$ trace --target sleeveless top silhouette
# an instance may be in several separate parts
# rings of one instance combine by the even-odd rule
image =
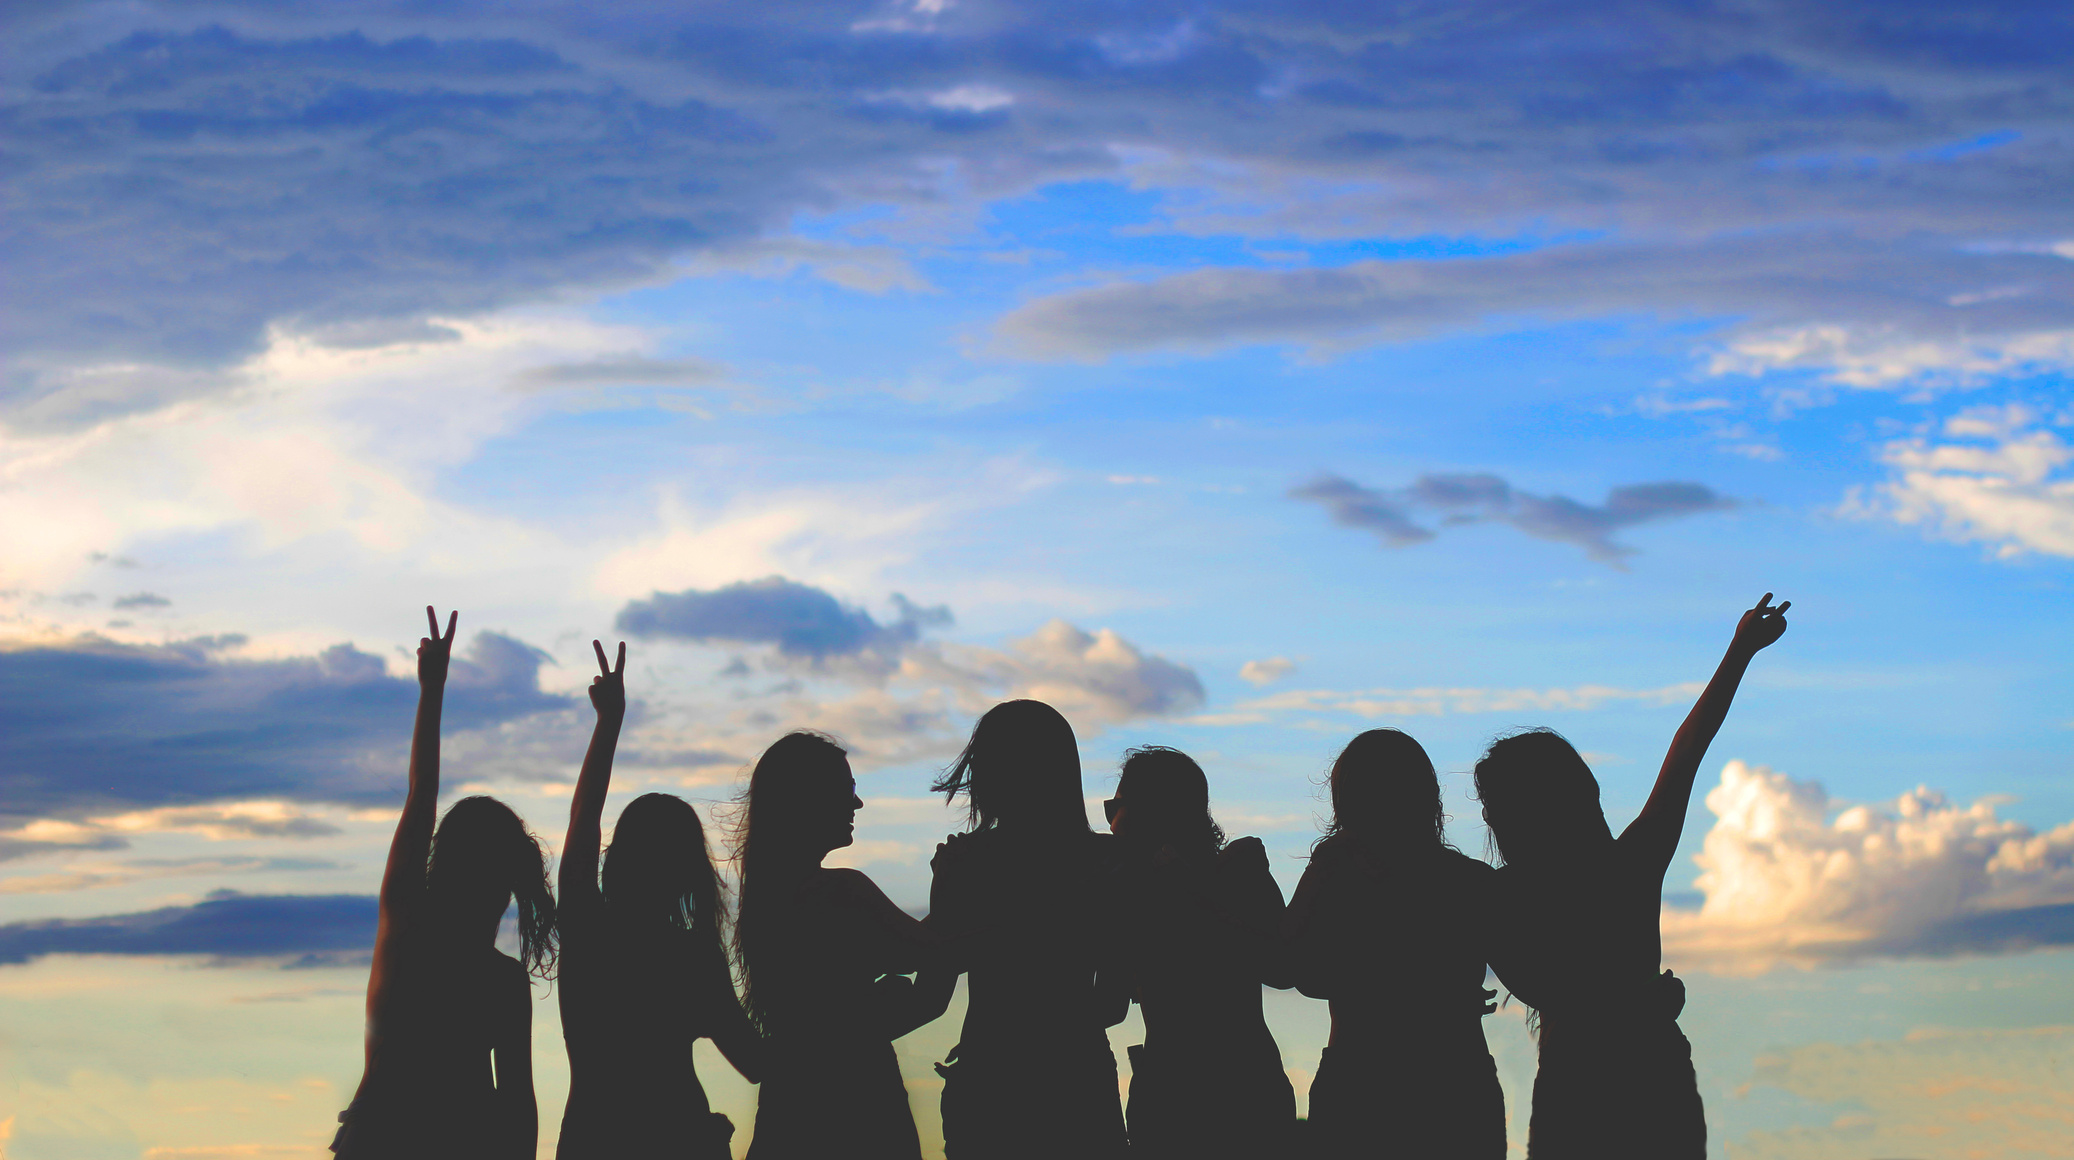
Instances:
[[[735,1001],[729,966],[717,942],[662,922],[627,923],[601,897],[589,905],[566,906],[560,915],[561,955],[557,990],[570,1066],[570,1088],[556,1154],[559,1160],[609,1160],[624,1156],[678,1157],[687,1160],[727,1160],[732,1126],[724,1116],[712,1113],[693,1065],[692,1044],[722,1029],[724,1020],[745,1020]]]
[[[1494,966],[1511,993],[1539,1012],[1538,1061],[1528,1153],[1536,1160],[1635,1154],[1670,1160],[1700,1160],[1705,1154],[1705,1125],[1688,1042],[1675,1022],[1683,1003],[1683,986],[1666,972],[1659,976],[1661,867],[1623,840],[1600,851],[1550,866],[1509,866],[1496,871],[1499,883]]]
[[[939,1070],[944,1077],[942,1112],[947,1160],[1108,1160],[1121,1155],[1126,1142],[1115,1059],[1107,1039],[1105,1003],[1097,989],[1097,978],[1114,943],[1114,857],[1111,836],[1084,832],[1041,838],[993,829],[950,836],[933,859],[931,924],[966,945],[968,1006],[959,1043]]]
[[[530,1018],[531,981],[520,963],[489,945],[443,946],[420,935],[407,939],[398,965],[404,968],[390,983],[393,1004],[351,1106],[342,1114],[332,1149],[343,1160],[412,1160],[453,1157],[531,1160],[522,1141],[511,1138],[513,1126],[498,1099],[491,1055],[501,1032],[515,1019]]]
[[[1494,870],[1484,862],[1443,847],[1392,854],[1366,850],[1349,835],[1329,837],[1314,853],[1291,907],[1290,978],[1304,994],[1332,1002],[1332,1034],[1311,1086],[1306,1141],[1319,1159],[1387,1154],[1502,1160],[1506,1150],[1504,1100],[1482,1028]]]
[[[1125,866],[1122,944],[1128,959],[1126,970],[1145,1023],[1145,1044],[1131,1047],[1132,1076],[1126,1117],[1131,1155],[1167,1160],[1234,1158],[1271,1160],[1289,1152],[1294,1128],[1294,1096],[1277,1047],[1262,1014],[1261,988],[1284,907],[1259,839],[1240,838],[1211,857],[1185,860],[1157,857]]]
[[[749,1160],[817,1160],[842,1156],[859,1160],[918,1160],[920,1142],[892,1042],[907,989],[903,976],[922,969],[924,956],[917,946],[896,936],[846,894],[846,889],[878,889],[855,870],[815,869],[787,900],[763,900],[765,928],[760,934],[754,981],[767,1033],[767,1073],[761,1085]],[[862,883],[842,883],[837,876],[863,879]]]

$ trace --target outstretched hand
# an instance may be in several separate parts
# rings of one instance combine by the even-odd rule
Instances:
[[[1790,600],[1771,607],[1772,594],[1768,592],[1760,600],[1757,605],[1743,614],[1735,631],[1733,646],[1747,654],[1753,655],[1778,640],[1788,626],[1783,615],[1791,605]]]
[[[589,691],[590,700],[601,717],[610,716],[624,717],[626,709],[626,698],[623,675],[626,656],[626,644],[619,642],[616,667],[608,664],[601,642],[594,640],[594,649],[602,674],[593,678]]]
[[[451,611],[447,628],[442,635],[433,606],[426,606],[430,636],[421,639],[417,652],[419,680],[422,688],[442,688],[446,680],[458,616],[457,610]]]

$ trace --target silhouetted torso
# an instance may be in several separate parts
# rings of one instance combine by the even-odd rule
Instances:
[[[1499,871],[1493,965],[1512,994],[1540,1012],[1539,1053],[1529,1151],[1538,1160],[1604,1156],[1639,1147],[1653,1157],[1703,1157],[1705,1128],[1687,1042],[1674,1021],[1682,1004],[1682,986],[1659,976],[1662,865],[1629,842],[1616,841],[1597,853],[1545,866],[1507,866]]]
[[[1506,1147],[1503,1097],[1482,1029],[1493,873],[1488,864],[1442,847],[1376,852],[1341,834],[1322,843],[1307,868],[1293,908],[1290,972],[1303,993],[1331,1001],[1332,1037],[1313,1083],[1307,1129],[1311,1150],[1320,1157],[1374,1155],[1384,1142],[1408,1155],[1502,1157]]]
[[[769,1071],[762,1084],[750,1156],[755,1160],[801,1160],[837,1156],[890,1160],[915,1160],[921,1149],[891,1041],[887,990],[874,981],[921,970],[923,956],[916,943],[899,937],[853,897],[859,890],[877,890],[854,871],[816,869],[797,886],[762,900],[755,983],[768,1038]]]
[[[1268,954],[1281,922],[1282,899],[1257,840],[1242,839],[1213,856],[1194,859],[1155,856],[1131,860],[1124,874],[1123,944],[1129,957],[1127,969],[1145,1024],[1145,1045],[1131,1048],[1133,1071],[1127,1120],[1132,1154],[1159,1157],[1278,1157],[1288,1150],[1294,1119],[1293,1092],[1262,1013],[1261,988]]]
[[[531,995],[528,977],[520,963],[489,946],[463,944],[423,935],[403,939],[363,1081],[354,1099],[338,1154],[347,1160],[385,1160],[420,1157],[516,1157],[525,1150],[511,1138],[511,1125],[499,1109],[491,1053],[511,1025],[528,1018]]]
[[[708,1102],[693,1065],[692,1044],[721,1030],[723,1019],[740,1020],[727,963],[717,941],[660,921],[627,922],[615,915],[609,904],[594,895],[588,905],[567,906],[561,916],[561,954],[558,993],[572,1080],[556,1155],[563,1160],[602,1160],[625,1155],[726,1156],[727,1128],[710,1120]]]
[[[960,1042],[945,1073],[944,1116],[947,1153],[954,1160],[996,1160],[1007,1157],[1114,1156],[1125,1144],[1114,1057],[1105,1033],[1105,1004],[1097,989],[1097,974],[1114,944],[1114,856],[1110,836],[1076,832],[1050,841],[996,829],[952,836],[940,848],[933,865],[931,925],[963,941],[968,948],[968,1007]]]

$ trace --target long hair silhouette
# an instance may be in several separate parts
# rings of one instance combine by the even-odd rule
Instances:
[[[1358,734],[1336,757],[1328,779],[1333,815],[1292,900],[1287,930],[1290,977],[1305,993],[1331,1002],[1332,1032],[1311,1088],[1306,1147],[1321,1160],[1373,1155],[1384,1146],[1407,1155],[1448,1155],[1480,1160],[1503,1157],[1506,1147],[1503,1095],[1479,1022],[1487,1011],[1485,919],[1492,877],[1490,867],[1457,851],[1446,839],[1443,799],[1435,768],[1422,745],[1401,730],[1379,729]]]
[[[932,863],[931,927],[958,940],[968,976],[968,1004],[961,1039],[939,1071],[945,1078],[942,1102],[946,1155],[952,1160],[1018,1160],[1066,1156],[1114,1158],[1126,1145],[1114,1060],[1104,1029],[1127,1014],[1129,993],[1116,986],[1113,860],[1107,835],[1094,835],[1086,819],[1077,743],[1066,719],[1042,701],[1016,700],[997,705],[982,715],[960,757],[933,786],[952,800],[966,796],[973,829],[945,840]]]
[[[1705,1155],[1705,1120],[1687,1040],[1675,1021],[1684,1004],[1684,985],[1661,966],[1660,908],[1663,879],[1677,848],[1698,767],[1725,718],[1750,661],[1784,632],[1786,603],[1772,607],[1769,593],[1741,617],[1726,655],[1675,736],[1642,812],[1616,839],[1605,821],[1596,777],[1568,741],[1548,729],[1518,733],[1493,742],[1475,768],[1475,780],[1489,832],[1505,864],[1498,874],[1491,964],[1512,993],[1537,1010],[1538,1056],[1528,1148],[1533,1160],[1629,1155],[1695,1160]]]
[[[557,905],[548,883],[545,850],[515,812],[495,797],[477,795],[461,799],[448,809],[434,832],[425,874],[426,906],[431,913],[472,927],[479,926],[481,916],[494,914],[500,919],[515,902],[520,949],[518,960],[531,977],[553,980],[558,954]]]
[[[1129,1048],[1133,1071],[1127,1115],[1130,1154],[1164,1160],[1273,1157],[1288,1154],[1294,1125],[1294,1093],[1262,1013],[1261,989],[1283,916],[1283,901],[1259,839],[1247,837],[1228,843],[1210,811],[1208,779],[1194,759],[1175,749],[1151,745],[1127,751],[1114,798],[1104,804],[1121,853],[1119,878],[1121,972],[1144,1016],[1145,1043]]]
[[[917,1160],[921,1148],[891,1040],[943,1013],[955,976],[918,987],[906,975],[937,970],[935,940],[919,921],[896,908],[868,877],[853,869],[823,868],[823,858],[853,842],[855,812],[862,807],[844,748],[825,735],[795,731],[768,747],[752,771],[737,834],[742,887],[736,939],[750,1013],[767,1038],[770,1073],[762,1087],[750,1153],[751,1160],[814,1160],[837,1155],[872,1160]]]
[[[696,808],[679,797],[658,793],[643,794],[623,808],[600,864],[601,824],[617,741],[626,712],[624,643],[615,666],[607,665],[601,643],[594,641],[601,671],[589,690],[598,720],[577,781],[561,869],[563,957],[559,998],[570,1063],[570,1090],[557,1148],[557,1160],[614,1160],[622,1156],[669,1155],[702,1160],[727,1160],[733,1127],[725,1116],[711,1112],[690,1051],[697,1039],[709,1036],[733,1065],[753,1082],[759,1077],[760,1047],[735,995],[722,936],[725,925],[724,895]]]
[[[458,801],[435,826],[443,702],[458,614],[441,633],[433,609],[426,609],[431,633],[420,641],[417,658],[420,694],[411,744],[408,791],[383,875],[375,949],[369,975],[364,1071],[331,1146],[345,1160],[415,1160],[464,1155],[496,1160],[531,1160],[537,1143],[538,1121],[531,1076],[531,978],[553,979],[557,964],[555,900],[547,885],[544,853],[515,813],[493,798],[477,796]],[[522,954],[516,961],[495,948],[501,921],[516,900]]]

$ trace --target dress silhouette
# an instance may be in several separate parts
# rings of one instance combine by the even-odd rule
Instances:
[[[599,719],[578,779],[560,869],[560,963],[558,995],[570,1065],[570,1089],[557,1147],[557,1160],[617,1160],[622,1157],[675,1157],[684,1160],[729,1160],[732,1125],[723,1114],[712,1113],[694,1067],[692,1047],[700,1037],[709,1037],[746,1078],[756,1081],[760,1043],[736,997],[721,936],[722,894],[696,810],[681,798],[659,793],[639,796],[622,811],[604,859],[603,890],[599,886],[601,822],[618,735],[626,713],[623,642],[616,667],[607,667],[602,647],[594,642],[602,672],[589,689]]]
[[[1317,845],[1291,904],[1286,929],[1288,978],[1306,995],[1331,1001],[1331,1033],[1310,1092],[1305,1145],[1316,1160],[1382,1156],[1502,1160],[1506,1150],[1504,1097],[1481,1025],[1489,994],[1484,988],[1494,870],[1446,844],[1440,788],[1430,759],[1413,737],[1385,728],[1359,734],[1339,755],[1330,772],[1333,824]]]
[[[1675,737],[1642,814],[1615,840],[1600,808],[1597,782],[1577,751],[1552,731],[1532,731],[1495,741],[1475,768],[1485,819],[1506,865],[1499,869],[1493,966],[1514,995],[1539,1011],[1538,1064],[1528,1147],[1532,1160],[1627,1156],[1697,1160],[1705,1155],[1705,1123],[1688,1042],[1675,1021],[1685,1001],[1683,984],[1661,967],[1661,886],[1679,840],[1697,771],[1753,656],[1784,633],[1786,602],[1771,608],[1769,593],[1741,618],[1726,656]]]
[[[331,1146],[343,1160],[433,1160],[460,1156],[488,1160],[533,1160],[538,1128],[530,1058],[531,976],[553,977],[555,906],[546,881],[543,852],[513,811],[490,797],[471,797],[456,803],[434,829],[443,697],[457,614],[442,635],[429,607],[430,632],[417,649],[420,692],[410,758],[409,789],[382,880],[376,941],[369,980],[364,1075]],[[500,922],[516,898],[522,953],[517,961],[495,949]]]
[[[951,797],[967,795],[975,828],[945,840],[932,863],[931,926],[965,945],[968,1005],[960,1040],[943,1066],[942,1112],[948,1160],[1112,1160],[1126,1147],[1115,1060],[1104,1030],[1127,1015],[1128,997],[1116,975],[1114,858],[1110,836],[1094,834],[1086,821],[1076,741],[1066,719],[1040,701],[1002,702],[982,716],[960,758],[933,787]]]
[[[1122,974],[1144,1016],[1145,1042],[1129,1049],[1133,1070],[1126,1114],[1130,1155],[1158,1160],[1273,1160],[1287,1155],[1293,1144],[1294,1096],[1279,1050],[1263,1018],[1261,992],[1283,919],[1283,900],[1259,839],[1247,837],[1228,843],[1209,811],[1207,780],[1189,756],[1161,746],[1129,750],[1114,798],[1104,804],[1120,853]]]
[[[921,922],[899,909],[861,871],[822,867],[824,856],[852,843],[855,813],[861,806],[844,750],[820,735],[798,732],[780,739],[763,754],[751,776],[740,856],[743,882],[737,940],[752,1013],[767,1037],[768,1073],[760,1089],[750,1160],[918,1160],[921,1146],[891,1040],[942,1014],[956,978],[943,971],[937,942]],[[919,986],[905,976],[928,971]]]

